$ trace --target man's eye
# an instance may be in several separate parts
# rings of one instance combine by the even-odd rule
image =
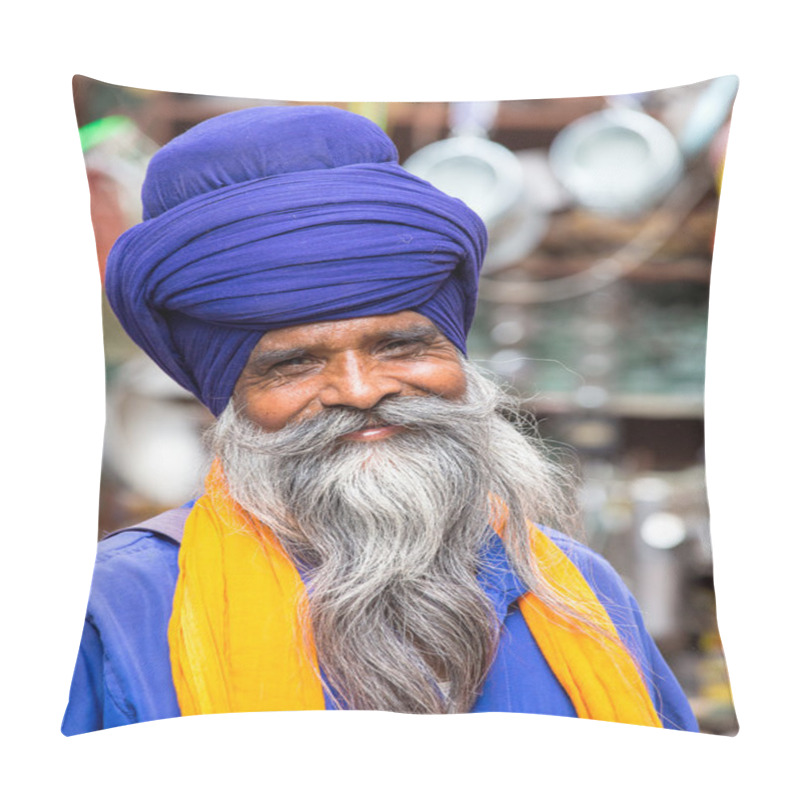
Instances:
[[[296,358],[287,359],[273,364],[270,368],[270,372],[282,374],[299,371],[307,367],[311,361],[308,357],[294,357]]]
[[[392,355],[396,355],[415,354],[421,351],[424,347],[424,342],[417,340],[394,340],[385,343],[382,348],[383,352]]]

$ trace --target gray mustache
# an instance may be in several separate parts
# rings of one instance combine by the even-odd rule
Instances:
[[[411,431],[434,430],[452,427],[454,418],[462,414],[470,416],[466,408],[457,402],[433,396],[410,396],[386,399],[373,408],[366,410],[347,408],[331,408],[323,410],[310,419],[291,425],[280,431],[265,435],[262,442],[265,450],[276,455],[305,453],[320,451],[336,443],[343,436],[371,427],[386,425],[402,425]]]

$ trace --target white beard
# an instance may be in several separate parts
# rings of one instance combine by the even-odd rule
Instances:
[[[564,508],[563,477],[497,410],[510,402],[498,388],[465,363],[468,389],[465,401],[455,402],[433,397],[403,397],[386,400],[373,410],[333,409],[273,434],[260,430],[229,406],[211,431],[210,444],[222,462],[232,499],[271,528],[292,558],[308,567],[308,620],[320,664],[330,689],[347,707],[422,713],[464,712],[472,708],[495,654],[498,634],[497,616],[476,578],[482,549],[490,539],[490,492],[502,497],[510,511],[504,540],[512,565],[532,589],[538,581],[530,563],[525,517],[532,514],[542,523],[562,522]],[[406,428],[388,439],[369,443],[341,441],[342,436],[377,421]],[[447,697],[436,685],[450,684]]]

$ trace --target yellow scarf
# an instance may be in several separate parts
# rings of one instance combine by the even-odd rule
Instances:
[[[180,570],[168,633],[174,683],[182,715],[271,710],[321,710],[326,708],[313,645],[304,641],[298,613],[307,599],[299,573],[269,529],[256,523],[230,499],[221,467],[215,463],[206,480],[206,493],[196,502],[186,522],[179,557]],[[579,571],[546,535],[532,527],[532,546],[543,573],[552,584],[563,588],[608,635],[605,642],[559,616],[531,593],[520,598],[521,613],[554,673],[570,698],[579,717],[661,727],[661,723],[635,663],[617,635],[609,616]]]

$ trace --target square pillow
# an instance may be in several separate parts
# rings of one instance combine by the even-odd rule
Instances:
[[[738,80],[728,75],[696,84],[627,95],[470,103],[330,103],[369,120],[388,135],[405,170],[464,202],[485,224],[488,238],[467,356],[522,400],[513,417],[565,476],[576,474],[577,546],[554,539],[583,573],[645,674],[663,662],[646,660],[654,642],[684,692],[701,731],[732,736],[738,730],[716,618],[704,462],[703,398],[710,275],[726,140]],[[204,434],[215,417],[186,387],[162,371],[127,334],[104,297],[103,310],[108,397],[97,538],[105,540],[96,569],[96,582],[146,539],[151,566],[133,568],[134,577],[117,589],[127,604],[122,616],[131,628],[147,627],[149,675],[137,684],[126,672],[137,668],[123,659],[113,680],[96,673],[107,643],[99,612],[91,606],[63,731],[68,734],[181,714],[173,686],[174,654],[165,644],[178,570],[173,531],[180,531],[209,469],[210,455]],[[141,187],[149,164],[159,149],[196,125],[229,112],[263,107],[294,108],[312,104],[168,93],[117,86],[76,75],[75,105],[88,178],[100,281],[116,239],[142,221]],[[521,686],[508,706],[476,705],[475,710],[537,711],[535,690]],[[326,686],[325,707],[346,706],[347,682]],[[539,712],[557,714],[576,705],[568,694],[546,701]],[[666,706],[656,709],[666,727],[681,727],[678,711]],[[613,609],[629,591],[638,603],[628,617]],[[542,668],[564,686],[544,646]],[[604,570],[610,562],[609,583],[585,573]],[[644,674],[651,695],[668,693]],[[490,670],[481,698],[494,692]],[[448,693],[446,668],[438,690]],[[626,629],[642,626],[641,639]]]

